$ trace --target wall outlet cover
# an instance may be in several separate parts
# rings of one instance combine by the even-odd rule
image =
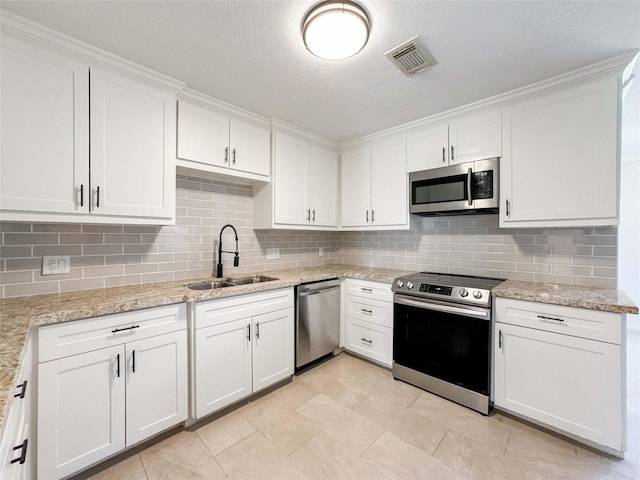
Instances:
[[[42,275],[63,274],[70,273],[70,256],[43,256]]]
[[[267,259],[279,259],[280,257],[280,249],[278,248],[269,248],[271,249],[267,249]]]
[[[324,247],[319,247],[319,255],[320,257],[324,256]]]

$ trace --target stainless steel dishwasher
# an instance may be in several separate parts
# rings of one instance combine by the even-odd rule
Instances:
[[[324,356],[332,353],[339,348],[340,330],[340,280],[336,279],[301,284],[295,288],[296,296],[296,370]]]

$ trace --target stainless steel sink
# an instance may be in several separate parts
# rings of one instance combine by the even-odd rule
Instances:
[[[256,275],[256,276],[237,278],[233,279],[227,278],[220,280],[203,282],[184,285],[188,288],[194,290],[211,290],[221,288],[236,286],[259,283],[277,280],[277,278],[269,277],[261,275]]]
[[[260,275],[255,276],[239,278],[233,279],[229,278],[224,281],[234,286],[252,284],[272,281],[279,280],[276,278]]]
[[[229,287],[233,285],[225,281],[207,281],[209,282],[204,282],[192,284],[184,285],[188,288],[194,290],[211,290],[219,288]]]

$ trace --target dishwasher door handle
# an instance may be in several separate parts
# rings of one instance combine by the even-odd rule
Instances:
[[[316,289],[312,290],[312,289],[301,290],[298,297],[302,297],[309,296],[321,293],[324,293],[333,290],[341,288],[338,284],[337,286],[334,286],[320,289]]]

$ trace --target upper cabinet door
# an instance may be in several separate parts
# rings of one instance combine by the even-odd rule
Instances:
[[[229,117],[213,110],[205,108],[183,101],[178,101],[178,110],[177,157],[186,160],[206,165],[225,167],[229,166]]]
[[[175,96],[169,92],[112,72],[92,68],[90,76],[91,118],[91,208],[93,213],[100,215],[119,216],[133,216],[151,218],[173,218],[175,214]]]
[[[231,168],[237,170],[269,177],[270,173],[270,132],[269,130],[253,124],[235,119],[231,119],[230,124],[230,156]]]
[[[342,153],[341,166],[341,225],[344,227],[361,226],[365,226],[369,224],[371,205],[371,170],[370,147],[363,147],[348,151]]]
[[[277,132],[275,138],[274,187],[274,202],[275,206],[274,221],[283,224],[306,225],[310,222],[307,217],[308,203],[309,144],[296,138]]]
[[[408,219],[408,205],[406,159],[406,137],[402,135],[380,142],[374,143],[371,148],[371,219],[370,226],[389,226],[393,225],[406,226]]]
[[[310,150],[308,182],[310,216],[313,225],[320,226],[329,226],[336,227],[338,223],[338,153],[315,145],[311,145]]]
[[[449,125],[449,153],[450,163],[462,163],[490,158],[501,157],[502,151],[501,110],[494,110],[463,116],[451,121]]]
[[[448,128],[446,122],[433,125],[428,125],[417,129],[407,134],[406,146],[407,150],[406,154],[406,163],[407,171],[411,172],[447,166],[449,159],[449,149]]]
[[[88,213],[89,175],[89,69],[87,65],[69,58],[3,35],[1,58],[1,104],[0,201],[0,210],[20,212],[50,212],[58,214]]]
[[[617,178],[618,174],[618,79],[615,75],[518,104],[503,110],[504,155],[501,161],[501,193],[500,226],[584,226],[617,224],[618,210]]]

